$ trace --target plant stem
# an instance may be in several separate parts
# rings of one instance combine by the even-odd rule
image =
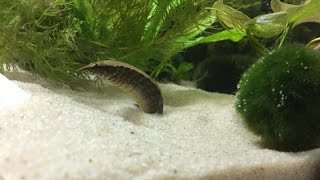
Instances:
[[[260,53],[262,54],[266,54],[264,53],[269,52],[269,50],[263,45],[259,42],[257,40],[255,37],[253,37],[252,33],[248,32],[247,33],[247,34],[254,44],[258,47],[258,51],[262,52]]]
[[[286,26],[288,27],[284,30],[282,35],[281,36],[280,42],[278,46],[279,49],[283,44],[285,40],[287,37],[288,33],[291,29],[292,28],[292,24]]]

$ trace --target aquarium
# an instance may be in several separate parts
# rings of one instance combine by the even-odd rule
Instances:
[[[320,0],[115,0],[0,0],[0,180],[4,179],[316,179],[320,178],[320,63]]]

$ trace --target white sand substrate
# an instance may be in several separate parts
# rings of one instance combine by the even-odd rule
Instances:
[[[130,98],[108,83],[100,90],[82,91],[74,91],[67,88],[55,87],[39,82],[38,78],[31,76],[17,75],[14,82],[32,95],[28,101],[13,107],[0,108],[0,179],[147,179],[315,179],[320,178],[320,148],[303,152],[280,152],[264,148],[257,137],[247,131],[234,108],[235,96],[207,92],[190,87],[185,87],[172,84],[160,84],[164,98],[164,115],[147,114],[138,109]]]

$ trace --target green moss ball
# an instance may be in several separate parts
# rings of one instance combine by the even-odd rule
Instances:
[[[294,44],[290,44],[276,50],[253,64],[244,74],[240,80],[236,103],[236,110],[243,118],[249,130],[261,137],[265,146],[274,149],[288,151],[297,151],[320,147],[320,54],[311,49],[306,48],[302,45]]]

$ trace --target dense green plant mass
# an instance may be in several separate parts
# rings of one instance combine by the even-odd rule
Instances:
[[[0,52],[0,67],[2,70],[4,63],[9,67],[17,64],[21,67],[27,70],[36,72],[39,74],[67,84],[73,84],[77,78],[84,77],[76,71],[80,64],[88,63],[79,49],[80,48],[76,42],[76,36],[80,28],[79,26],[81,22],[70,13],[71,9],[66,2],[52,4],[46,1],[17,1],[11,1],[11,5],[2,7],[10,11],[1,11],[0,17],[7,21],[1,21],[0,36],[1,43]]]
[[[297,24],[305,22],[319,22],[318,9],[318,0],[313,0],[306,4],[299,6],[290,6],[278,0],[272,0],[273,9],[276,13],[258,16],[252,19],[243,13],[225,4],[220,0],[212,1],[202,0],[97,0],[13,0],[11,1],[1,1],[0,20],[0,71],[5,65],[13,65],[17,64],[21,67],[58,81],[69,84],[84,76],[77,71],[78,68],[92,62],[111,58],[129,63],[149,73],[154,77],[159,77],[164,70],[174,80],[181,78],[183,73],[191,69],[192,65],[185,62],[173,66],[170,61],[173,56],[185,49],[199,44],[227,40],[237,42],[247,35],[251,37],[268,38],[281,34],[280,46],[284,41],[289,24]],[[227,30],[208,31],[218,19]],[[266,50],[256,39],[252,39],[262,51]]]
[[[0,37],[1,53],[0,65],[2,69],[4,64],[18,64],[22,67],[40,74],[68,84],[73,81],[84,76],[77,72],[77,68],[92,62],[112,58],[132,64],[156,76],[165,67],[169,66],[171,57],[185,48],[199,42],[193,40],[216,21],[212,11],[204,8],[210,6],[205,0],[144,0],[123,1],[113,0],[49,0],[45,1],[31,0],[14,0],[9,2],[1,2],[0,21],[1,19]]]
[[[262,137],[263,142],[270,147],[283,150],[300,150],[312,148],[320,146],[320,74],[320,54],[301,45],[293,45],[288,45],[276,50],[255,63],[243,76],[240,82],[240,88],[237,94],[236,109],[242,116],[248,128],[256,134]]]

